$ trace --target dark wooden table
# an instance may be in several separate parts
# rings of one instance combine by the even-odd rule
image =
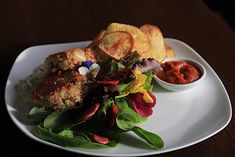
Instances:
[[[32,156],[36,155],[41,156],[54,154],[61,156],[73,157],[78,155],[73,153],[67,152],[43,145],[32,140],[25,136],[12,122],[7,114],[4,101],[4,92],[5,82],[11,67],[15,59],[20,52],[29,46],[53,43],[59,43],[88,40],[92,39],[100,30],[112,22],[116,22],[127,23],[139,26],[146,23],[154,24],[160,27],[165,37],[170,37],[179,39],[189,44],[209,63],[221,78],[229,94],[233,105],[235,101],[235,36],[224,21],[215,13],[210,10],[203,2],[196,0],[175,1],[169,0],[165,0],[159,1],[155,0],[141,1],[128,0],[110,1],[106,0],[98,1],[68,1],[64,2],[56,1],[49,1],[11,0],[0,0],[0,32],[1,94],[1,101],[0,118],[1,116],[0,139],[1,145],[0,152],[0,156],[16,156],[21,155],[28,156]],[[210,138],[193,146],[180,150],[160,155],[159,156],[171,157],[176,156],[231,156],[235,155],[235,121],[234,116],[229,125],[221,132]]]

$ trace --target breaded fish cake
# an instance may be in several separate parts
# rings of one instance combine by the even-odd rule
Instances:
[[[82,49],[76,48],[74,49],[69,50],[62,52],[61,52],[54,54],[51,55],[46,58],[45,63],[47,66],[49,70],[49,72],[53,72],[51,73],[62,71],[72,70],[80,66],[81,66],[82,62],[88,60],[93,61],[94,59],[93,54],[86,52],[85,53]]]
[[[82,100],[87,91],[86,88],[86,78],[82,75],[75,71],[70,71],[68,72],[63,73],[60,75],[55,75],[49,76],[43,79],[32,92],[31,98],[37,103],[31,105],[35,106],[47,108],[58,109],[70,108],[74,106],[78,103],[82,103]]]

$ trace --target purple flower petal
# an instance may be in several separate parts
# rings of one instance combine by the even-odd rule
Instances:
[[[154,70],[154,72],[157,72],[160,68],[160,63],[155,60],[152,58],[147,58],[149,59],[144,58],[140,63],[135,66],[135,69],[141,71],[143,73],[148,72],[146,71]]]
[[[94,63],[91,61],[86,61],[82,63],[82,65],[88,68],[90,68],[90,66]]]

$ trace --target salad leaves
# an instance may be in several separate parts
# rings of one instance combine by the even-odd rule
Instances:
[[[164,147],[164,143],[160,136],[157,135],[151,132],[145,130],[137,126],[136,126],[132,128],[132,131],[138,136],[143,139],[148,143],[151,148],[156,149],[160,149]]]
[[[136,112],[130,107],[129,108],[128,101],[124,98],[119,98],[121,99],[116,99],[116,102],[118,107],[120,111],[116,119],[117,126],[122,130],[127,131],[131,130],[132,128],[138,124],[147,120],[147,118],[140,115]]]
[[[43,121],[51,112],[52,111],[48,111],[42,108],[33,107],[30,111],[28,115],[27,114],[27,118],[33,122],[35,124],[39,124],[40,122],[44,122]]]
[[[70,127],[74,122],[74,121],[71,117],[69,113],[69,110],[68,109],[65,109],[61,110],[52,112],[50,115],[48,115],[44,121],[44,127],[53,131],[58,132]]]
[[[116,72],[120,70],[125,68],[125,66],[120,62],[118,62],[114,60],[113,59],[110,63],[110,65],[106,68],[110,68],[106,70],[108,70],[108,74],[113,74],[111,73]]]
[[[152,82],[153,76],[153,72],[151,71],[147,71],[149,72],[144,73],[147,77],[147,78],[144,84],[143,83],[143,88],[149,91],[152,91],[153,86]]]
[[[150,149],[161,149],[164,145],[162,139],[157,135],[138,127],[139,124],[145,122],[152,113],[152,108],[155,106],[156,100],[155,96],[151,92],[153,86],[152,82],[153,76],[153,71],[151,70],[146,71],[143,64],[139,66],[140,61],[137,53],[131,53],[120,61],[112,60],[101,74],[97,76],[97,80],[93,80],[90,88],[90,92],[85,99],[83,105],[80,104],[81,107],[76,107],[68,109],[63,109],[54,111],[33,107],[29,113],[28,117],[37,127],[33,133],[36,136],[42,139],[59,145],[71,147],[92,148],[100,149],[114,147],[118,145],[119,141],[119,136],[123,133],[130,131],[134,132],[137,136],[146,142]],[[141,69],[145,69],[144,73],[135,69],[136,65]]]
[[[101,144],[91,141],[89,137],[88,136],[84,134],[80,134],[75,136],[73,131],[66,129],[59,133],[55,133],[50,130],[47,129],[40,126],[38,126],[36,130],[32,133],[36,136],[44,140],[57,144],[64,146],[72,147],[91,148],[101,149],[106,148],[114,147],[119,143],[115,140],[109,141],[109,143],[105,145]]]

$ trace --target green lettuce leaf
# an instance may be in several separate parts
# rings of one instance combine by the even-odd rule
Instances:
[[[147,118],[140,115],[136,112],[127,104],[131,103],[127,100],[123,98],[119,98],[121,99],[116,99],[116,101],[115,101],[119,109],[119,114],[117,115],[116,122],[118,127],[122,130],[126,131],[130,130],[135,126],[138,124],[147,120]]]
[[[113,74],[111,73],[116,72],[126,67],[120,62],[118,62],[114,60],[112,60],[109,65],[109,67],[108,65],[106,70],[108,74]]]
[[[44,127],[51,130],[55,132],[59,132],[65,129],[71,128],[73,125],[77,124],[78,120],[78,119],[73,112],[78,109],[72,108],[74,109],[64,109],[52,112],[51,114],[47,116],[47,117],[44,121]]]
[[[144,73],[147,77],[147,78],[144,84],[143,83],[143,88],[149,91],[152,91],[153,85],[152,83],[153,75],[152,71],[147,71],[149,72]]]
[[[120,98],[125,97],[131,93],[132,88],[128,89],[126,88],[131,86],[129,85],[131,84],[136,80],[132,80],[132,81],[126,84],[125,83],[121,83],[118,85],[117,86],[118,92],[119,90],[120,95],[119,95],[114,98]],[[149,91],[152,91],[153,85],[152,83],[153,75],[152,71],[147,71],[149,72],[144,73],[147,77],[147,78],[144,84],[143,83],[143,88]]]
[[[150,147],[154,149],[160,149],[164,147],[164,143],[160,136],[157,135],[151,132],[145,130],[139,127],[136,126],[132,128],[132,131],[138,136],[147,142]]]
[[[103,149],[106,148],[115,147],[118,143],[118,142],[114,140],[110,140],[108,144],[104,145],[105,144],[101,144],[91,141],[89,137],[85,134],[80,134],[76,136],[74,136],[73,131],[66,129],[59,133],[55,133],[48,129],[38,126],[36,130],[33,133],[35,136],[41,139],[60,145],[68,147],[72,147],[89,148]]]
[[[105,118],[107,109],[115,102],[110,98],[108,98],[103,102],[105,103],[102,103],[97,115],[98,117],[98,121],[102,121],[103,122]]]
[[[27,114],[27,118],[31,120],[34,124],[39,124],[39,123],[44,121],[44,120],[51,112],[52,111],[48,111],[42,108],[33,107],[30,111],[28,115]]]

